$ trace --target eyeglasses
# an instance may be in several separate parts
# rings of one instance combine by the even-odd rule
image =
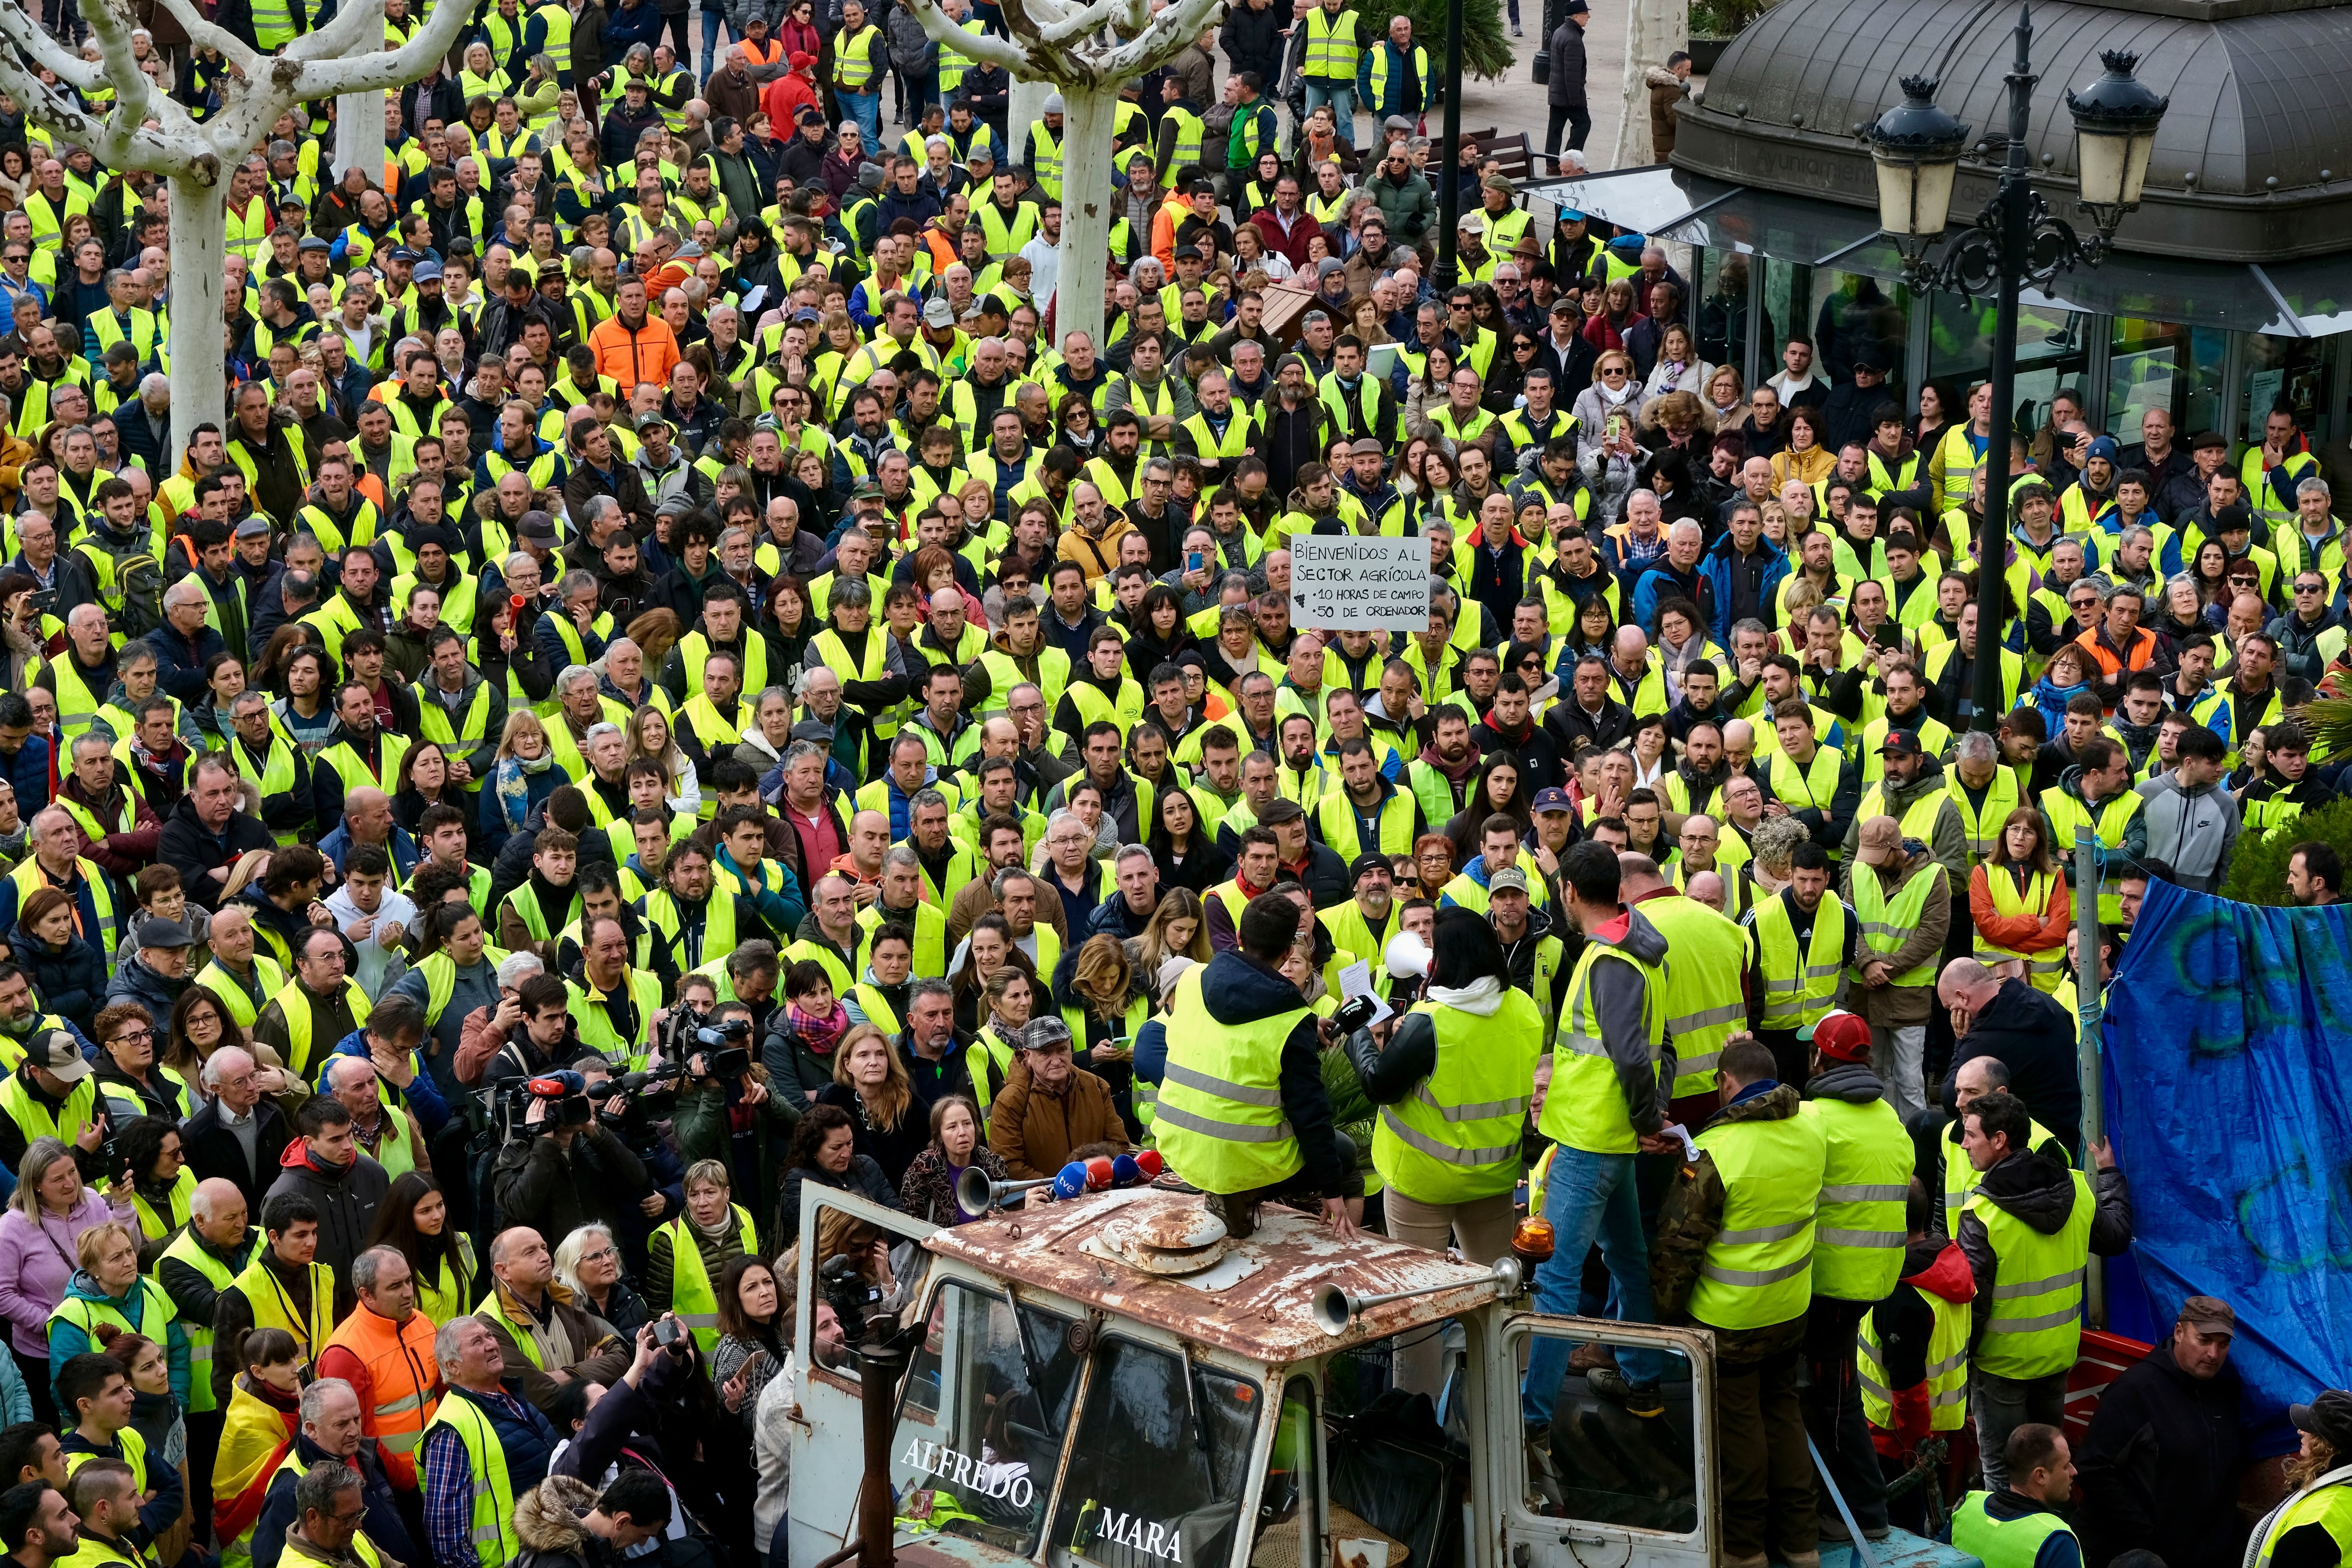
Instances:
[[[134,1028],[113,1035],[108,1044],[129,1044],[151,1042],[154,1038],[153,1030],[147,1028]]]
[[[583,1255],[581,1261],[584,1263],[595,1263],[613,1259],[618,1256],[615,1248],[609,1246]]]

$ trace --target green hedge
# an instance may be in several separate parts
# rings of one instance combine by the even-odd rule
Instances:
[[[2306,813],[2265,842],[2242,834],[2236,847],[2224,896],[2236,900],[2258,905],[2286,906],[2294,902],[2286,889],[2286,875],[2294,845],[2314,839],[2332,845],[2348,864],[2352,864],[2352,799],[2340,799],[2315,812]]]
[[[1359,15],[1358,37],[1366,41],[1386,38],[1390,18],[1402,14],[1412,21],[1415,41],[1428,49],[1441,97],[1446,87],[1444,79],[1446,6],[1444,0],[1384,0],[1377,5],[1351,0],[1351,8]],[[1465,74],[1487,79],[1498,79],[1515,64],[1515,50],[1506,27],[1501,0],[1464,0],[1463,64]],[[1533,35],[1539,26],[1545,11],[1544,0],[1520,0],[1522,25]],[[1430,132],[1433,138],[1439,130],[1434,108],[1431,111]]]

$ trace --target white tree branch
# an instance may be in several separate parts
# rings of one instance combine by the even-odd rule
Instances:
[[[934,0],[910,0],[911,12],[931,39],[946,48],[950,48],[972,59],[995,65],[1013,72],[1031,68],[1027,52],[1007,39],[986,34],[975,35],[967,32],[945,16]]]
[[[471,9],[465,5],[443,0],[420,29],[396,50],[376,49],[333,60],[311,60],[299,64],[298,77],[288,84],[293,101],[394,89],[418,79],[436,62],[446,58],[471,21]],[[376,35],[381,36],[382,0],[373,0],[361,10],[377,17]]]
[[[264,70],[265,58],[206,18],[200,9],[187,0],[156,0],[187,34],[193,47],[208,47],[217,50],[235,73],[249,83],[257,81]]]
[[[38,26],[20,7],[0,5],[0,35],[22,49],[37,68],[47,68],[68,84],[87,93],[106,86],[100,65],[83,59]]]
[[[1171,60],[1219,18],[1225,7],[1225,0],[1175,0],[1133,38],[1115,48],[1098,64],[1109,80],[1119,81],[1144,74]]]
[[[282,56],[305,62],[331,60],[366,50],[380,50],[385,41],[382,24],[383,0],[365,0],[341,9],[326,27],[303,34],[289,43]]]

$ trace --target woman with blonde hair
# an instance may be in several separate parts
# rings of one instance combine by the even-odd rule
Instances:
[[[544,801],[557,786],[572,781],[556,762],[546,729],[537,715],[526,709],[509,713],[496,752],[491,787],[483,791],[479,815],[488,853],[493,854],[508,837],[521,831],[531,809]]]
[[[56,1407],[50,1391],[47,1328],[49,1319],[63,1301],[75,1269],[80,1236],[110,1222],[128,1222],[131,1214],[127,1188],[112,1187],[105,1199],[84,1185],[71,1151],[58,1138],[34,1139],[18,1168],[18,1184],[0,1218],[0,1317],[8,1324],[10,1349],[39,1419],[54,1423]]]
[[[2004,821],[1990,854],[1971,873],[1969,900],[1977,935],[1976,959],[1990,967],[2013,962],[2022,964],[2028,983],[2046,994],[2054,992],[2063,978],[2065,940],[2073,909],[2070,889],[2053,858],[2042,813],[2028,805],[2012,811]]]
[[[646,704],[635,710],[626,727],[627,744],[624,763],[648,757],[663,768],[667,785],[667,801],[672,811],[685,817],[697,816],[700,805],[699,786],[694,766],[677,744],[667,716],[652,704]]]
[[[855,1151],[872,1159],[895,1194],[913,1160],[928,1143],[928,1129],[914,1097],[907,1068],[887,1036],[871,1024],[852,1026],[834,1052],[834,1082],[818,1093],[817,1104],[837,1107],[850,1116],[856,1133]]]
[[[1173,889],[1163,894],[1138,942],[1137,968],[1156,991],[1161,967],[1170,957],[1182,957],[1205,965],[1213,955],[1206,933],[1204,910],[1200,895],[1184,889]]]
[[[718,1343],[718,1304],[712,1283],[734,1258],[760,1254],[757,1229],[750,1213],[731,1201],[731,1173],[723,1161],[705,1158],[689,1164],[683,1181],[685,1209],[675,1220],[656,1229],[648,1240],[645,1293],[652,1313],[674,1311],[707,1353]]]
[[[2347,1492],[2352,1492],[2352,1393],[2329,1388],[2315,1394],[2309,1405],[2291,1405],[2287,1415],[2300,1435],[2299,1451],[2284,1462],[2284,1480],[2292,1495],[2256,1525],[2252,1537],[2259,1545],[2258,1563],[2324,1563],[2342,1560],[2346,1514],[2352,1510]]]
[[[1667,325],[1661,334],[1658,359],[1643,387],[1646,395],[1654,398],[1669,393],[1686,392],[1696,395],[1712,384],[1721,368],[1706,362],[1697,353],[1690,329],[1680,321]],[[1712,401],[1702,396],[1702,403]],[[1734,384],[1738,379],[1733,371]]]
[[[1124,942],[1108,933],[1098,933],[1063,958],[1054,980],[1054,999],[1071,1037],[1074,1057],[1108,1086],[1131,1137],[1139,1138],[1147,1121],[1131,1103],[1131,1066],[1134,1043],[1152,1008],[1149,983],[1129,962]]]
[[[110,1220],[85,1229],[76,1240],[78,1268],[70,1279],[61,1301],[47,1323],[52,1395],[56,1394],[55,1373],[75,1356],[101,1349],[111,1333],[139,1332],[166,1347],[173,1394],[185,1405],[190,1394],[190,1349],[186,1328],[160,1283],[141,1275],[136,1225]]]

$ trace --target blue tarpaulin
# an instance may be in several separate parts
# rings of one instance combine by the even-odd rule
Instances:
[[[2106,995],[2103,1092],[2107,1131],[2130,1186],[2136,1227],[2131,1268],[2111,1271],[2110,1323],[2117,1331],[2160,1340],[2187,1296],[2206,1293],[2231,1302],[2239,1319],[2233,1356],[2254,1402],[2274,1416],[2321,1387],[2352,1387],[2352,914],[2343,908],[2279,909],[2241,904],[2152,882]],[[2293,1441],[2280,1420],[2263,1449],[2284,1452]]]

